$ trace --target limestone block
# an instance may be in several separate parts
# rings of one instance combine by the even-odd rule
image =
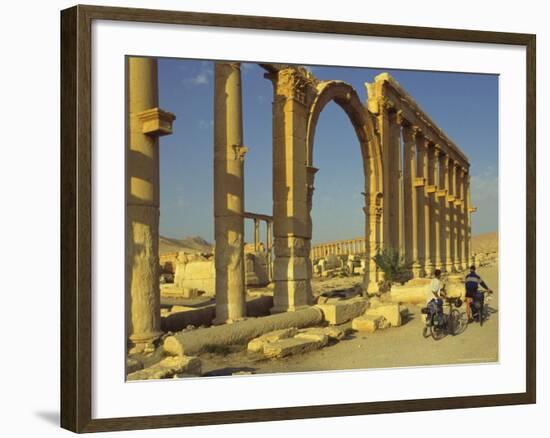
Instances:
[[[310,329],[303,330],[296,334],[295,338],[302,339],[308,339],[318,341],[321,343],[321,346],[325,346],[329,341],[329,337],[323,328],[312,328]]]
[[[378,324],[378,330],[383,330],[391,327],[391,325],[389,321],[386,318],[382,317]]]
[[[138,380],[145,380],[170,378],[178,374],[199,375],[201,374],[201,362],[198,357],[184,356],[172,356],[165,358],[159,362],[147,368],[128,374],[127,380],[131,381]]]
[[[301,354],[321,348],[322,346],[320,341],[310,339],[288,338],[289,339],[284,339],[274,342],[266,344],[263,350],[264,355],[269,358],[279,358],[291,355]]]
[[[274,213],[275,219],[273,229],[274,235],[280,237],[294,237],[311,239],[311,231],[308,226],[307,221],[307,217],[304,212],[304,216],[288,216],[288,212],[284,208],[280,208],[281,212],[275,211]]]
[[[309,248],[307,239],[300,237],[296,237],[290,236],[288,237],[276,237],[274,244],[274,253],[276,256],[287,257],[295,256],[302,257],[309,257]]]
[[[401,325],[401,314],[400,309],[398,304],[385,304],[375,308],[369,309],[365,312],[365,316],[369,316],[374,317],[382,316],[390,323],[392,327],[397,327]]]
[[[184,290],[187,289],[195,289],[199,291],[203,291],[208,295],[215,295],[215,271],[214,262],[212,259],[200,258],[198,257],[194,259],[185,259],[182,261],[178,261],[176,265],[174,281],[174,287]]]
[[[346,335],[345,330],[342,329],[337,327],[330,326],[328,327],[323,328],[324,331],[327,335],[329,339],[336,340],[340,340]]]
[[[267,258],[265,252],[254,252],[245,254],[245,277],[246,285],[255,287],[267,285],[269,283],[268,274]]]
[[[308,273],[308,266],[309,260],[304,257],[282,257],[278,256],[275,260],[273,277],[274,281],[286,281],[290,279],[295,280],[303,280],[309,278]]]
[[[383,317],[379,316],[378,317],[370,316],[361,316],[353,319],[352,324],[352,328],[357,331],[371,333],[375,332],[378,328],[381,321]]]
[[[363,314],[367,308],[368,304],[367,300],[363,298],[356,298],[348,300],[344,300],[333,303],[319,304],[316,307],[320,308],[323,313],[325,321],[332,325],[339,325],[349,321]]]
[[[248,343],[247,348],[248,352],[258,352],[262,351],[265,344],[292,337],[297,333],[297,329],[292,327],[273,331],[265,334],[257,338],[253,339]]]
[[[298,280],[294,281],[275,281],[274,298],[274,308],[272,309],[272,313],[277,313],[296,310],[311,305],[313,300],[310,282],[307,280]]]

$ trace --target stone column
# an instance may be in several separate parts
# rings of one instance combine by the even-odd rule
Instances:
[[[426,144],[426,159],[427,157],[425,171],[426,179],[425,194],[426,198],[425,203],[425,208],[426,246],[426,260],[425,265],[426,275],[431,276],[435,270],[435,257],[436,247],[435,224],[436,220],[435,215],[435,194],[436,190],[435,181],[435,145],[430,140]]]
[[[458,162],[455,170],[456,174],[456,197],[455,201],[456,217],[456,264],[457,270],[462,271],[464,270],[463,257],[463,249],[464,238],[463,233],[464,229],[463,224],[463,204],[462,197],[463,199],[462,186],[462,167]]]
[[[267,258],[268,274],[268,278],[271,283],[273,280],[273,255],[272,232],[272,221],[266,221],[266,234],[267,232],[266,241]]]
[[[239,63],[231,63],[217,62],[215,66],[214,123],[214,230],[215,234],[216,314],[215,323],[220,324],[237,320],[246,316],[245,295],[244,234],[244,158],[247,148],[243,146],[242,123],[241,74]]]
[[[305,240],[305,244],[307,252],[307,259],[308,279],[311,279],[313,276],[313,270],[311,256],[311,240],[313,224],[311,215],[313,198],[314,188],[314,184],[315,176],[318,170],[317,168],[310,166],[306,166],[306,185],[307,213],[306,217],[307,235],[311,237]]]
[[[470,265],[470,245],[469,226],[469,222],[468,218],[470,214],[468,211],[469,206],[468,203],[468,193],[469,187],[468,183],[470,176],[467,169],[464,168],[462,176],[462,219],[463,223],[464,243],[464,251],[462,254],[462,264],[464,265],[464,269],[468,269]]]
[[[400,233],[401,226],[400,221],[400,191],[399,187],[400,177],[400,144],[399,125],[397,119],[397,114],[393,103],[386,98],[382,98],[380,102],[379,120],[380,136],[382,146],[383,168],[383,187],[384,205],[383,226],[384,230],[383,237],[384,247],[391,248],[397,250],[401,250]]]
[[[402,125],[404,154],[403,191],[404,248],[404,257],[406,262],[412,264],[418,257],[417,249],[413,238],[414,234],[414,229],[416,222],[416,207],[415,209],[416,194],[414,189],[415,169],[415,156],[413,130],[410,125],[405,122]]]
[[[455,264],[456,262],[455,253],[456,244],[455,231],[455,210],[454,206],[455,194],[455,168],[454,161],[449,157],[448,166],[448,194],[447,198],[448,210],[448,237],[447,244],[448,242],[447,255],[447,267],[449,272],[456,272]]]
[[[465,240],[466,244],[466,248],[465,253],[466,253],[467,265],[471,266],[473,263],[471,241],[471,205],[470,182],[470,175],[471,174],[467,173],[464,179],[465,207],[465,217],[466,223],[465,228],[466,236]]]
[[[308,266],[311,232],[308,222],[306,152],[306,142],[307,118],[312,100],[315,94],[315,88],[311,78],[298,68],[286,67],[275,73],[265,74],[274,84],[273,118],[273,206],[275,259],[274,264],[274,302],[273,313],[296,310],[312,304],[313,300]]]
[[[162,333],[160,329],[159,242],[159,136],[171,133],[172,122],[175,118],[173,114],[158,109],[158,95],[157,60],[152,58],[129,57],[128,62],[128,109],[129,113],[127,149],[126,198],[126,276],[128,283],[127,288],[127,334],[131,353],[152,351],[154,343]]]
[[[254,249],[256,252],[259,251],[260,246],[259,227],[259,221],[256,217],[254,220]]]
[[[447,158],[440,150],[439,157],[438,188],[437,193],[437,202],[439,205],[439,213],[437,222],[437,226],[439,229],[439,246],[439,263],[436,255],[436,265],[443,272],[447,272],[447,238],[448,234],[447,227],[447,181],[448,177]]]
[[[426,262],[426,213],[425,202],[426,170],[427,166],[426,145],[424,136],[421,130],[417,129],[415,132],[416,158],[416,174],[414,187],[416,202],[416,213],[414,216],[417,222],[416,235],[413,234],[413,245],[416,236],[417,259],[413,265],[413,274],[416,276],[426,276],[425,266]]]
[[[368,294],[378,292],[378,283],[381,279],[381,273],[378,269],[373,259],[374,255],[381,249],[381,242],[383,231],[382,208],[383,196],[379,193],[375,193],[367,196],[365,191],[365,206],[363,210],[366,216],[365,227],[365,232],[366,236],[365,241],[365,251],[366,259],[365,271],[363,279],[363,288]]]
[[[441,244],[440,239],[441,235],[440,218],[440,212],[439,199],[437,194],[439,182],[439,159],[441,151],[439,145],[434,144],[432,155],[431,169],[432,177],[432,191],[431,195],[432,215],[432,257],[434,264],[434,269],[441,269],[442,262],[441,251]]]

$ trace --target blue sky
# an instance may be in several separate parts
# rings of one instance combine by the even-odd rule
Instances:
[[[160,154],[161,182],[160,231],[162,235],[176,238],[197,235],[213,241],[213,62],[175,59],[159,59],[160,107],[176,114],[173,135],[161,137]],[[471,161],[472,201],[479,209],[473,216],[473,235],[498,230],[498,76],[491,75],[357,68],[312,66],[312,71],[321,80],[336,79],[348,82],[356,89],[362,101],[366,99],[365,82],[370,82],[380,72],[389,72],[415,99],[430,116],[464,152]],[[316,176],[312,216],[313,222],[313,243],[361,236],[364,232],[363,198],[364,184],[359,143],[349,119],[335,103],[329,103],[321,114],[315,135],[314,164],[319,170]],[[245,159],[245,210],[271,215],[272,205],[271,193],[272,183],[271,116],[272,84],[263,77],[264,70],[256,65],[242,63],[242,74],[244,143],[249,149]],[[252,225],[246,220],[246,241],[252,241]]]

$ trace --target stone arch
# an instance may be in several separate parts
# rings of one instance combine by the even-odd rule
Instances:
[[[308,114],[306,136],[306,163],[307,167],[313,167],[313,151],[315,132],[320,113],[329,102],[333,101],[343,109],[349,118],[356,133],[360,146],[363,162],[363,168],[365,180],[365,189],[364,193],[365,199],[365,235],[370,253],[374,253],[381,246],[381,216],[383,212],[383,205],[380,205],[382,196],[382,155],[380,143],[376,134],[374,117],[361,102],[357,93],[351,85],[342,81],[332,80],[317,83],[317,91]],[[364,278],[364,286],[369,290],[375,289],[378,278],[374,265],[370,262]]]
[[[362,104],[354,88],[343,81],[332,80],[320,82],[317,87],[317,93],[312,103],[308,114],[306,144],[306,162],[307,166],[313,166],[313,151],[315,132],[320,113],[329,102],[334,101],[345,111],[349,118],[359,140],[364,167],[365,180],[367,187],[366,193],[373,193],[382,190],[382,156],[380,146],[375,131],[373,117],[369,115],[367,110]]]

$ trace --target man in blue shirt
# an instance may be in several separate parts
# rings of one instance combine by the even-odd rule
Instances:
[[[476,299],[482,299],[483,293],[478,290],[480,286],[487,290],[489,293],[493,293],[490,289],[476,272],[476,268],[473,264],[470,268],[470,273],[466,276],[465,280],[466,296],[466,312],[468,320],[471,321],[471,303]]]

